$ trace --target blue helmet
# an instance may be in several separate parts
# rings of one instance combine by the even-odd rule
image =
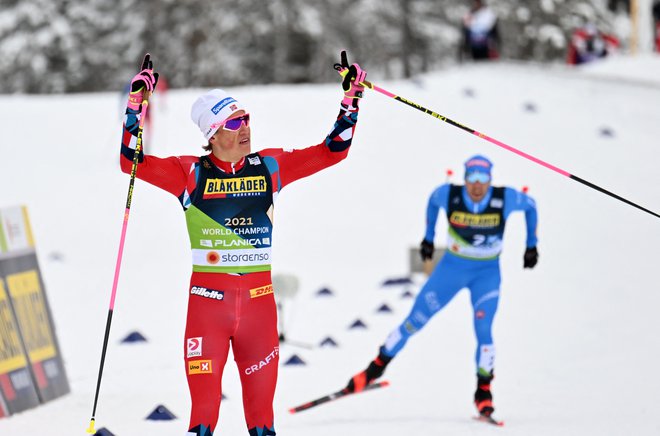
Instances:
[[[465,163],[465,176],[472,172],[480,172],[488,174],[490,177],[493,164],[489,159],[484,156],[480,155],[476,155],[469,158]]]

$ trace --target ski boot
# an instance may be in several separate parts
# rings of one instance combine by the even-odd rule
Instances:
[[[365,387],[376,379],[382,376],[386,367],[393,358],[384,354],[383,347],[381,347],[378,356],[372,361],[370,363],[366,369],[352,377],[344,390],[350,392],[361,392]]]
[[[194,427],[188,430],[189,431],[185,434],[188,436],[213,436],[213,434],[210,427],[208,427],[204,425],[198,425]]]
[[[252,436],[275,436],[276,434],[274,428],[268,428],[264,426],[264,427],[260,428],[256,427],[249,429],[249,435]]]
[[[492,374],[486,375],[478,374],[477,379],[477,388],[474,395],[474,403],[480,415],[484,417],[490,417],[494,411],[493,403],[493,399],[491,391],[491,382],[494,377]]]

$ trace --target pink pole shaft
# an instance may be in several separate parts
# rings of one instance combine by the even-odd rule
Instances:
[[[116,263],[114,276],[109,309],[113,310],[114,308],[116,293],[118,286],[120,272],[126,234],[130,210],[128,207],[125,212],[120,240],[119,248]]]
[[[423,112],[451,125],[474,135],[489,142],[516,154],[537,164],[600,192],[654,216],[660,219],[660,214],[650,210],[621,196],[566,171],[531,155],[488,136],[462,124],[415,103],[400,96],[394,94],[367,81],[361,82],[361,84],[366,87]]]
[[[521,156],[562,175],[570,178],[570,173],[544,161],[533,156],[520,150],[506,144],[496,139],[490,137],[484,134],[474,131],[473,134],[496,145]]]
[[[424,108],[400,97],[370,82],[363,82],[363,85],[391,98],[396,99],[413,106],[436,117],[440,118],[475,135],[496,145],[521,156],[562,175],[568,177],[572,176],[570,173],[531,155],[504,143],[496,139],[490,137],[473,129],[463,126]]]

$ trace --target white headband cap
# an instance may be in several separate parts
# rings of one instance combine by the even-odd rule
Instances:
[[[202,95],[192,104],[191,115],[192,120],[199,128],[206,140],[209,140],[219,128],[218,124],[229,118],[234,113],[240,110],[244,110],[243,106],[237,101],[223,90],[219,89],[214,89]]]

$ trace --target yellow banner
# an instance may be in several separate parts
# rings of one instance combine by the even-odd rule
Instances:
[[[31,362],[39,362],[56,356],[56,351],[50,328],[48,312],[43,293],[40,285],[37,271],[35,269],[6,276],[7,284],[12,300],[16,316],[25,344],[29,358]]]
[[[20,339],[16,322],[13,315],[7,293],[2,280],[0,280],[0,374],[5,374],[15,370],[26,366],[27,362]]]

